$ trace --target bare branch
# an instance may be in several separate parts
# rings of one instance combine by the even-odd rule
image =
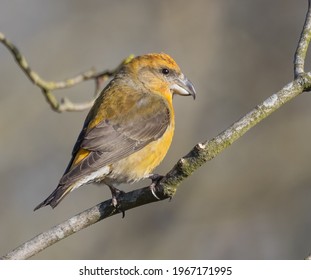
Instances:
[[[11,52],[17,63],[32,83],[39,87],[53,110],[57,112],[72,111],[79,111],[83,110],[88,109],[93,105],[94,99],[88,102],[82,103],[75,103],[71,102],[68,98],[63,98],[60,103],[52,92],[52,91],[72,87],[78,84],[88,80],[95,80],[96,85],[95,89],[95,98],[99,90],[99,85],[106,81],[116,73],[120,68],[123,64],[129,62],[133,58],[133,54],[123,60],[117,68],[113,70],[109,70],[98,72],[94,69],[89,70],[72,78],[61,81],[56,82],[52,81],[47,81],[41,78],[38,73],[37,73],[31,69],[26,59],[15,45],[6,38],[4,34],[0,32],[0,42]]]
[[[294,61],[294,77],[296,78],[300,75],[304,73],[304,68],[305,60],[309,44],[311,37],[311,0],[308,0],[308,10],[306,16],[305,21],[300,37],[295,54]]]

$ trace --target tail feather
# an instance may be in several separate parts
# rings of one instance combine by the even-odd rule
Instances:
[[[69,186],[65,185],[59,185],[45,200],[34,208],[34,212],[35,211],[45,206],[49,205],[53,208],[55,208],[68,193],[72,190],[73,186],[74,185]]]

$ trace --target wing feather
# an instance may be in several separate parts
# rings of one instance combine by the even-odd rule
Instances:
[[[120,160],[148,145],[149,143],[158,139],[163,135],[170,123],[170,115],[168,106],[162,97],[154,94],[140,94],[135,92],[122,100],[133,105],[128,107],[124,112],[125,105],[109,107],[109,111],[114,117],[105,117],[96,125],[89,129],[90,122],[86,121],[85,126],[81,132],[73,151],[73,159],[67,169],[60,182],[60,185],[69,185],[83,177],[105,166]],[[80,148],[89,151],[88,155],[76,164],[72,164]],[[127,102],[128,98],[135,99],[135,103],[131,100]]]

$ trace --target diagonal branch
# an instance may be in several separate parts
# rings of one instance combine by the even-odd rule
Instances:
[[[55,96],[51,91],[63,89],[71,87],[88,80],[95,80],[95,97],[97,96],[101,84],[106,81],[116,73],[120,68],[123,64],[128,62],[134,57],[131,55],[125,59],[113,70],[109,70],[98,72],[94,70],[96,69],[91,69],[76,76],[66,80],[57,82],[51,81],[47,81],[40,77],[39,74],[32,70],[29,65],[26,59],[15,45],[6,38],[4,34],[0,32],[0,42],[11,52],[17,63],[31,82],[38,86],[41,90],[46,100],[50,105],[53,110],[57,112],[72,111],[79,111],[83,110],[88,109],[93,105],[95,98],[90,101],[82,103],[73,103],[68,98],[64,98],[59,102]]]
[[[273,112],[288,102],[302,93],[311,90],[311,72],[304,73],[304,63],[311,36],[311,17],[310,4],[311,0],[309,0],[309,4],[306,19],[295,55],[294,65],[295,80],[286,85],[278,92],[273,94],[243,117],[234,123],[227,129],[212,139],[196,145],[189,153],[179,160],[173,168],[158,183],[155,188],[156,196],[161,200],[172,197],[176,192],[181,182],[193,173],[197,169],[205,163],[215,157],[243,135],[250,129],[270,115]],[[76,215],[64,222],[36,236],[2,257],[2,259],[25,259],[34,255],[55,243],[101,220],[117,214],[115,208],[111,206],[111,200],[108,200],[95,206]],[[127,193],[122,196],[120,202],[124,211],[147,204],[158,201],[152,194],[149,187],[145,187]]]

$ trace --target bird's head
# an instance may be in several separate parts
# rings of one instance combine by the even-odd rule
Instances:
[[[181,71],[177,64],[169,55],[162,53],[158,54],[149,54],[136,57],[126,64],[122,70],[123,74],[130,75],[131,79],[132,79],[141,86],[143,90],[147,90],[161,95],[170,95],[171,97],[175,94],[183,96],[192,96],[195,100],[196,93],[193,85]]]

